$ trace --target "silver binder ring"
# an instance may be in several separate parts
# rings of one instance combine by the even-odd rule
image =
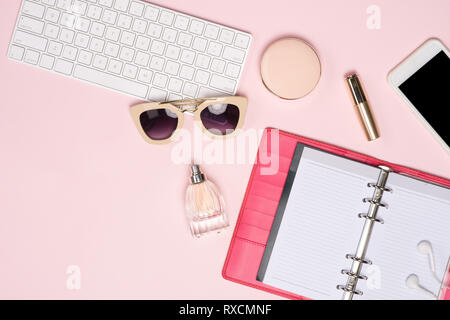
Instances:
[[[351,254],[347,254],[345,257],[347,258],[345,259],[350,259],[354,261],[358,261],[365,264],[371,265],[372,263],[372,261],[368,259],[364,259],[357,257],[356,256]]]
[[[377,184],[373,183],[367,183],[368,187],[377,188],[375,189],[381,190],[387,192],[392,192],[392,188],[379,186]]]
[[[350,271],[350,270],[343,269],[342,268],[341,273],[346,275],[348,276],[355,277],[362,280],[367,280],[368,278],[367,276],[358,274],[355,273]]]
[[[360,218],[368,219],[379,223],[384,224],[384,220],[382,218],[378,218],[370,217],[366,214],[364,213],[359,213],[358,216]]]
[[[376,201],[371,198],[363,198],[363,202],[368,202],[374,205],[377,205],[378,206],[387,208],[388,206],[387,204],[379,201]]]
[[[338,285],[336,288],[340,290],[342,290],[346,292],[351,292],[357,295],[363,295],[363,292],[359,290],[354,290],[350,289],[343,285]]]

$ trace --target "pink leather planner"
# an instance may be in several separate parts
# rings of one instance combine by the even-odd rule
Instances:
[[[274,287],[257,280],[258,271],[260,267],[272,227],[294,154],[298,143],[327,153],[373,166],[388,166],[393,172],[402,174],[445,187],[450,187],[450,180],[413,169],[378,159],[329,144],[299,136],[272,128],[266,128],[258,150],[257,158],[252,170],[248,185],[223,269],[222,275],[225,279],[292,299],[310,299],[307,297]],[[450,289],[440,297],[450,299]],[[280,157],[273,157],[277,152]]]

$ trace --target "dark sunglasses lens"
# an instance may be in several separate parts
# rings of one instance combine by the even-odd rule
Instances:
[[[213,104],[202,110],[200,117],[203,124],[206,129],[210,132],[216,135],[226,135],[232,133],[236,128],[239,120],[240,114],[239,108],[232,104]]]
[[[140,123],[144,131],[149,138],[155,140],[163,140],[169,138],[177,128],[178,120],[178,116],[169,109],[156,109],[143,112],[140,116]]]

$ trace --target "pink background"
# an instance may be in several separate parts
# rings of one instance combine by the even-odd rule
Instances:
[[[188,177],[188,165],[174,164],[170,158],[173,145],[157,146],[146,144],[138,134],[129,116],[128,107],[138,100],[8,60],[6,54],[21,0],[2,0],[0,6],[0,148],[0,298],[136,298],[251,299],[278,298],[273,295],[227,281],[220,276],[233,228],[220,235],[198,240],[191,239],[184,217],[184,193]],[[429,37],[437,37],[450,47],[449,0],[419,1],[372,1],[363,0],[322,1],[277,0],[249,1],[167,0],[156,3],[252,33],[254,39],[238,92],[250,98],[245,129],[271,126],[344,147],[389,161],[450,178],[449,156],[423,127],[386,82],[387,72]],[[322,63],[322,78],[313,93],[300,101],[283,101],[270,94],[260,82],[258,65],[264,48],[275,39],[288,35],[302,37],[316,48]],[[252,164],[203,164],[202,169],[222,190],[233,227],[236,220]],[[359,127],[343,82],[343,74],[355,69],[363,79],[382,137],[368,144]],[[66,289],[66,267],[77,264],[81,269],[81,290]],[[374,3],[381,8],[381,30],[368,30],[366,8]],[[193,128],[192,118],[188,118],[184,128]]]

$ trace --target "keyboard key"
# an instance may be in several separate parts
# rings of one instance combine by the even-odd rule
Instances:
[[[193,64],[194,62],[195,56],[195,52],[185,49],[182,52],[180,60],[185,63],[189,64]]]
[[[89,68],[80,65],[76,65],[74,73],[74,77],[87,81],[110,88],[119,91],[145,99],[148,91],[148,87],[140,83],[116,76],[97,70]]]
[[[113,3],[113,0],[99,0],[99,5],[109,7],[111,7]]]
[[[154,77],[153,84],[156,86],[163,88],[165,88],[168,80],[168,76],[160,73],[156,73]]]
[[[239,76],[240,70],[240,66],[232,63],[228,63],[225,73],[228,76],[233,78],[237,78]]]
[[[93,55],[92,53],[87,51],[81,50],[79,55],[78,57],[78,61],[84,64],[89,65],[91,64]]]
[[[211,78],[210,85],[211,87],[228,92],[229,93],[233,93],[236,85],[236,81],[220,76],[216,74],[213,74]]]
[[[75,29],[84,32],[88,32],[90,24],[90,21],[87,19],[80,17],[79,16],[76,20],[75,25]]]
[[[17,30],[15,33],[13,41],[14,43],[28,47],[41,51],[44,51],[46,47],[47,43],[47,39],[24,32]]]
[[[65,10],[69,10],[71,5],[72,0],[57,0],[57,8]]]
[[[120,34],[120,30],[116,28],[112,27],[108,27],[106,31],[105,38],[109,40],[117,42],[119,39]]]
[[[21,47],[20,47],[13,45],[10,47],[9,56],[9,57],[18,60],[22,60],[25,50]]]
[[[125,64],[124,71],[123,70],[123,75],[128,78],[135,79],[137,75],[138,68],[136,66],[128,64]]]
[[[177,34],[177,31],[173,29],[169,28],[165,28],[162,39],[165,41],[173,43],[174,42],[175,42]]]
[[[217,39],[219,32],[220,28],[219,27],[214,25],[209,24],[206,26],[205,33],[205,37],[215,40]]]
[[[120,47],[119,45],[114,43],[108,42],[106,45],[105,50],[106,51],[104,51],[107,56],[113,57],[117,57],[119,52]]]
[[[150,101],[154,101],[161,102],[165,101],[167,96],[167,91],[162,90],[157,88],[152,87],[150,90],[150,92],[148,98]]]
[[[74,44],[78,47],[85,48],[87,48],[89,43],[90,37],[87,35],[80,33],[78,33],[75,38]]]
[[[64,47],[62,55],[65,58],[69,60],[75,60],[76,56],[78,50],[74,47],[68,45]]]
[[[136,16],[141,17],[144,11],[144,4],[136,2],[132,2],[129,10],[130,14]]]
[[[107,64],[108,58],[105,57],[100,55],[96,55],[94,58],[93,63],[92,65],[96,68],[98,68],[104,70],[106,68]]]
[[[167,99],[168,101],[172,101],[181,100],[184,98],[180,95],[178,95],[176,94],[170,93]]]
[[[61,17],[60,24],[69,28],[73,28],[74,26],[75,20],[75,16],[67,13],[63,13]]]
[[[121,28],[128,29],[131,27],[132,19],[132,17],[124,14],[120,14],[118,19],[117,26]]]
[[[103,51],[104,45],[105,44],[104,40],[103,40],[96,38],[92,38],[90,46],[90,49],[96,52],[101,53]]]
[[[223,58],[237,63],[242,63],[244,59],[245,55],[245,51],[227,46],[228,47],[225,47],[223,54]]]
[[[57,72],[67,75],[69,75],[72,73],[73,67],[74,66],[73,63],[60,59],[57,59],[54,70]]]
[[[214,58],[211,64],[211,65],[210,69],[215,72],[219,73],[223,73],[225,68],[225,62],[222,60],[221,60]]]
[[[55,5],[56,1],[57,0],[42,0],[42,3],[52,6]]]
[[[50,70],[52,69],[54,64],[55,58],[51,56],[43,54],[40,61],[40,66]]]
[[[142,36],[138,36],[135,44],[136,48],[140,49],[144,51],[147,51],[149,49],[150,43],[150,39],[146,37]]]
[[[202,70],[197,70],[197,72],[195,78],[195,82],[206,85],[208,82],[210,75],[210,73]]]
[[[45,28],[44,36],[45,34],[45,36],[53,39],[57,39],[58,37],[59,32],[60,28],[58,26],[50,24],[47,24]]]
[[[60,34],[60,38],[59,39],[63,42],[68,43],[72,43],[73,41],[74,35],[75,35],[74,31],[67,29],[63,28]]]
[[[179,79],[173,78],[171,78],[168,85],[168,89],[171,91],[177,92],[181,92],[183,81]]]
[[[179,58],[181,49],[180,48],[173,45],[168,45],[167,47],[166,54],[165,54],[168,58],[176,60]]]
[[[235,46],[236,46],[243,49],[247,49],[250,42],[250,37],[246,35],[241,34],[237,34],[235,40]]]
[[[63,46],[61,43],[53,41],[50,41],[48,49],[48,53],[52,54],[57,56],[61,54]]]
[[[151,59],[150,66],[151,69],[158,71],[162,71],[164,66],[164,59],[157,56],[153,56]]]
[[[106,23],[113,25],[115,24],[117,17],[117,12],[110,10],[106,9],[104,12],[104,13],[101,20]]]
[[[207,98],[214,97],[218,97],[223,96],[223,92],[218,91],[210,89],[211,88],[201,87],[200,88],[198,94],[198,96]]]
[[[198,51],[203,52],[206,50],[207,42],[207,40],[203,38],[196,37],[194,40],[192,47],[193,49]]]
[[[123,65],[123,63],[121,61],[113,59],[111,59],[108,67],[108,71],[118,74],[121,74],[122,69]]]
[[[39,18],[43,18],[45,9],[45,7],[41,5],[34,3],[30,1],[24,1],[23,3],[22,12],[25,14],[35,17]]]
[[[178,15],[175,19],[175,21],[174,26],[179,29],[183,30],[187,30],[189,22],[189,18],[188,18],[184,16]]]
[[[171,26],[175,15],[171,12],[163,10],[161,13],[159,20],[159,22],[165,25],[170,26]]]
[[[154,42],[153,40],[151,47],[150,52],[155,54],[162,55],[164,51],[165,45],[166,44],[160,41],[155,40]]]
[[[101,16],[102,10],[102,8],[94,5],[89,5],[87,13],[87,17],[90,17],[88,18],[99,20]]]
[[[209,67],[210,62],[211,58],[208,56],[202,54],[198,54],[196,61],[196,66],[201,68],[208,69]]]
[[[178,74],[178,71],[180,67],[180,64],[176,62],[170,61],[166,62],[165,73],[175,76]]]
[[[190,47],[193,37],[191,34],[186,34],[188,33],[181,32],[179,35],[177,42],[180,45],[186,47]]]
[[[220,41],[223,42],[228,43],[226,44],[231,44],[233,41],[234,36],[234,32],[230,30],[224,29],[223,29],[220,35]]]
[[[102,24],[98,22],[93,22],[90,32],[93,35],[100,37],[102,37],[105,31],[105,25]]]
[[[180,73],[180,77],[186,80],[192,80],[194,75],[195,69],[191,67],[184,65],[181,68]]]
[[[84,15],[86,12],[87,8],[87,4],[84,2],[79,0],[75,0],[73,3],[71,8],[73,12],[80,15]]]
[[[218,57],[221,55],[222,49],[223,48],[222,44],[215,42],[211,41],[209,44],[208,50],[207,53],[211,55],[213,55]]]
[[[198,35],[202,35],[204,27],[205,27],[205,23],[202,22],[197,20],[192,20],[189,30],[193,33]]]
[[[136,55],[135,62],[137,65],[144,66],[144,67],[147,66],[150,60],[150,55],[146,53],[138,51]]]
[[[183,89],[183,94],[190,97],[194,97],[196,94],[198,87],[198,86],[192,83],[186,82]]]
[[[40,34],[43,32],[44,26],[44,22],[31,18],[25,16],[21,16],[19,19],[18,23],[18,27],[34,33]]]
[[[159,38],[161,36],[162,30],[162,26],[152,23],[150,23],[147,33],[150,36],[154,38]]]
[[[128,8],[129,2],[129,0],[116,0],[115,3],[114,8],[120,11],[126,12]]]
[[[134,23],[133,24],[132,30],[135,32],[137,32],[143,34],[145,33],[147,26],[147,22],[143,20],[139,19],[135,19]]]
[[[45,20],[46,20],[53,23],[57,23],[59,19],[60,14],[59,11],[51,8],[48,8],[46,13],[45,16]]]
[[[134,43],[135,38],[135,34],[127,31],[123,31],[122,34],[120,41],[120,43],[124,44],[128,46],[132,46]]]
[[[152,78],[153,72],[147,69],[140,69],[138,77],[138,80],[149,84],[150,83]]]
[[[151,6],[147,6],[144,16],[145,18],[153,21],[157,21],[157,20],[159,13],[159,9]]]
[[[130,62],[133,61],[134,55],[135,55],[135,51],[133,49],[125,47],[122,47],[122,49],[120,53],[120,59]]]
[[[38,52],[31,50],[27,50],[25,54],[24,61],[30,64],[36,65],[38,63],[39,57],[39,52]]]

